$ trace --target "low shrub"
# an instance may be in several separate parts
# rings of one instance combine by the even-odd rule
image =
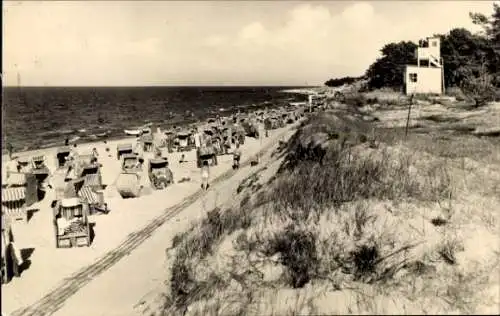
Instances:
[[[287,227],[283,232],[279,234],[269,241],[264,255],[272,256],[278,253],[282,264],[287,267],[290,279],[290,285],[294,288],[301,288],[311,280],[315,273],[319,262],[316,249],[316,238],[310,231],[300,230],[293,224]]]
[[[496,91],[495,87],[492,82],[493,77],[489,74],[483,73],[478,76],[469,75],[465,78],[461,84],[461,89],[465,95],[467,99],[469,99],[473,102],[475,107],[480,107],[486,105],[487,103],[495,100]]]
[[[354,265],[354,273],[355,279],[359,279],[376,271],[376,267],[379,257],[379,250],[375,244],[369,245],[363,244],[355,250],[351,252],[351,259]]]
[[[344,96],[341,101],[341,102],[346,104],[350,106],[358,107],[362,107],[368,104],[372,104],[374,103],[369,103],[368,100],[363,94],[359,93],[354,93],[356,94],[350,94],[344,95]],[[372,99],[370,99],[371,102],[375,101]]]
[[[170,280],[170,289],[171,295],[168,297],[172,300],[169,305],[173,305],[179,308],[188,305],[186,304],[190,294],[195,286],[195,282],[192,277],[190,268],[189,268],[185,259],[180,256],[176,256],[175,260],[172,266],[172,272]]]

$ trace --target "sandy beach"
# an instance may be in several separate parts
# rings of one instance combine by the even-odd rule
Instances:
[[[168,1],[76,1],[6,1],[4,8],[2,91],[2,234],[0,316],[106,316],[457,315],[500,315],[500,28],[500,1],[417,2],[410,6],[380,1],[341,3],[337,1],[248,1],[184,3]]]
[[[112,212],[106,215],[94,215],[90,217],[95,236],[90,247],[59,249],[55,247],[55,241],[50,204],[54,198],[53,193],[49,191],[46,197],[31,208],[38,209],[27,223],[14,223],[16,245],[21,249],[32,249],[29,268],[18,278],[3,286],[2,311],[10,314],[31,305],[38,308],[55,305],[46,303],[45,294],[71,280],[79,271],[93,264],[132,236],[134,232],[152,222],[169,208],[181,203],[194,194],[201,194],[200,185],[200,171],[196,166],[195,150],[185,153],[187,162],[179,164],[180,153],[172,153],[168,155],[175,183],[164,190],[145,189],[139,198],[123,199],[118,193],[113,184],[120,171],[120,163],[116,158],[116,146],[121,143],[136,142],[133,137],[115,141],[83,144],[77,146],[78,153],[85,154],[96,148],[99,154],[99,161],[102,165],[102,178],[107,187],[104,193],[105,200]],[[154,276],[164,254],[163,249],[169,246],[168,238],[161,237],[163,244],[154,249],[155,257],[139,256],[141,263],[133,267],[139,272],[132,278],[149,282],[148,275]],[[256,139],[247,137],[242,149],[243,154],[242,163],[261,150],[272,147],[290,128],[290,126],[272,131],[268,138]],[[193,197],[198,205],[195,209],[207,210],[228,199],[232,194],[225,194],[238,183],[227,179],[207,192],[209,199]],[[93,304],[100,312],[88,309],[91,304],[68,310],[62,309],[60,315],[78,315],[77,311],[83,314],[116,315],[126,315],[122,313],[112,313],[116,305],[105,305],[104,301]],[[14,154],[19,157],[31,157],[37,155],[45,155],[47,165],[52,172],[55,168],[55,155],[57,147]],[[168,232],[177,231],[179,218],[187,223],[204,212],[190,211],[185,214],[181,211],[176,220],[167,220],[161,229]],[[211,167],[210,174],[212,181],[231,169],[232,155],[218,156],[219,165]],[[150,289],[140,287],[129,294],[137,299]],[[246,167],[236,173],[238,178],[256,168]],[[107,297],[107,288],[102,286],[96,296]],[[133,288],[129,274],[127,284],[123,289],[129,291]],[[182,177],[190,177],[190,181],[177,183]],[[153,153],[144,153],[146,162]],[[121,279],[124,274],[118,273],[113,276]],[[83,295],[92,302],[95,298]],[[121,287],[119,279],[114,286]],[[13,315],[25,315],[26,313],[15,313]],[[3,161],[9,159],[4,156]],[[107,153],[106,146],[110,149]]]

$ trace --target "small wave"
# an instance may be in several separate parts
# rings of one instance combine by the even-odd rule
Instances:
[[[105,137],[109,135],[110,133],[109,129],[108,131],[101,133],[95,135],[98,137]]]
[[[79,136],[75,136],[69,139],[69,143],[73,143],[77,141],[82,137]]]
[[[44,144],[43,144],[39,147],[43,149],[44,148],[55,147],[63,145],[60,143],[62,142],[52,142]]]
[[[76,131],[72,129],[73,130],[60,130],[48,131],[39,133],[40,136],[46,136],[63,135],[69,135],[74,133]]]

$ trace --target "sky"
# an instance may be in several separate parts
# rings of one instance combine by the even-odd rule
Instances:
[[[493,1],[277,1],[270,1],[86,1],[3,1],[3,85],[44,86],[99,86],[262,85],[289,86],[320,85],[329,78],[362,75],[369,65],[379,57],[381,47],[390,42],[405,40],[415,41],[437,33],[445,33],[456,27],[464,27],[476,32],[479,28],[471,23],[468,13],[472,11],[492,15]]]

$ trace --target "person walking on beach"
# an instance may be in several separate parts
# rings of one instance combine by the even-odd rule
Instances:
[[[77,144],[74,144],[72,149],[70,151],[68,158],[68,160],[72,161],[75,160],[78,154],[77,150],[76,147],[77,149]]]
[[[202,181],[201,188],[204,190],[208,190],[209,184],[209,164],[207,160],[206,159],[203,163],[201,170],[201,175]]]
[[[194,141],[196,149],[199,149],[201,146],[201,141],[202,143],[201,136],[201,135],[198,128],[197,127],[194,135]]]
[[[240,162],[241,156],[241,150],[239,144],[240,143],[236,143],[236,147],[233,153],[233,169],[239,169]]]
[[[8,141],[6,146],[8,153],[10,161],[11,160],[12,160],[13,149],[13,145],[9,142]]]
[[[231,148],[231,136],[228,136],[226,140],[224,142],[224,153],[228,153],[228,152]]]
[[[182,154],[179,161],[179,164],[181,164],[187,161],[185,159],[185,154]]]

